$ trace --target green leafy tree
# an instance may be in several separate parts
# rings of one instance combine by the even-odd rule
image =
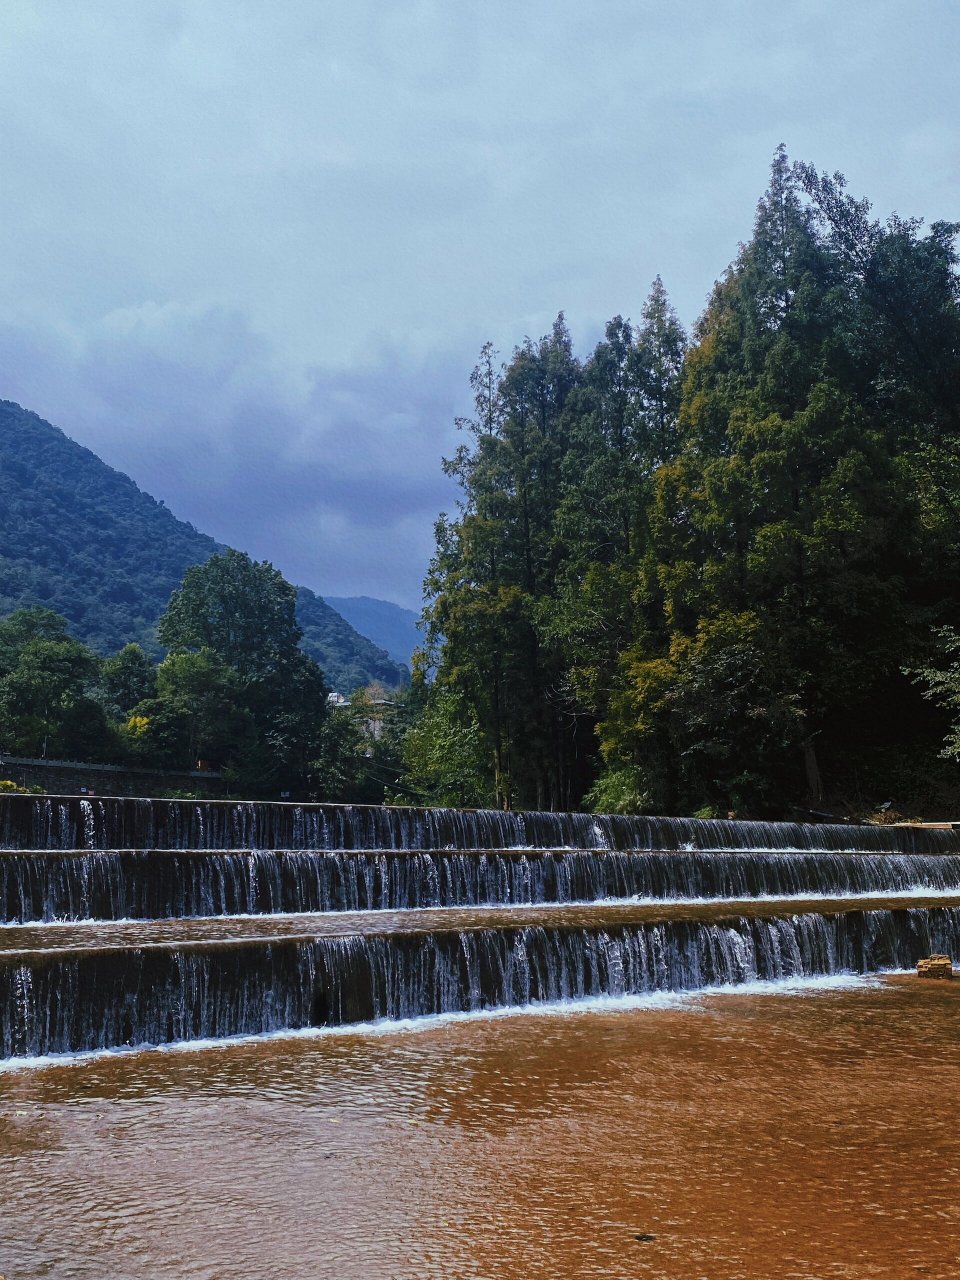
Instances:
[[[6,675],[14,669],[25,646],[33,640],[62,641],[67,639],[67,620],[52,610],[42,607],[17,609],[0,621],[0,675]]]
[[[244,553],[229,550],[187,570],[181,586],[174,593],[157,629],[160,642],[172,652],[197,651],[205,647],[218,655],[245,685],[275,675],[296,653],[302,634],[295,617],[296,591],[269,562],[256,562]]]
[[[470,438],[444,466],[461,483],[463,498],[457,520],[440,519],[437,526],[437,552],[427,577],[427,644],[437,649],[437,687],[448,687],[468,699],[486,747],[491,789],[499,805],[560,806],[569,803],[576,790],[579,744],[564,683],[565,658],[552,645],[543,621],[554,591],[560,557],[555,525],[571,400],[583,376],[561,314],[548,336],[521,344],[507,367],[497,367],[492,347],[485,347],[472,378],[476,416],[459,422]]]
[[[316,663],[303,652],[296,650],[289,654],[270,676],[247,687],[247,706],[268,753],[260,774],[263,786],[278,785],[305,795],[328,712],[327,703],[328,690],[322,673]]]
[[[777,807],[790,794],[821,800],[826,756],[833,786],[843,765],[844,726],[869,716],[869,707],[899,697],[897,666],[916,634],[916,599],[907,585],[925,578],[923,509],[874,398],[864,393],[864,374],[850,354],[852,300],[841,261],[819,234],[815,217],[781,149],[774,161],[770,188],[759,204],[754,236],[715,291],[688,357],[679,416],[681,447],[656,473],[650,517],[665,630],[625,649],[620,697],[601,732],[611,767],[655,759],[666,804]]]
[[[420,803],[433,805],[483,807],[494,803],[485,744],[481,727],[462,698],[450,689],[440,689],[432,696],[428,696],[422,714],[406,732],[402,741],[402,752],[405,769],[403,781],[409,795]]]
[[[209,647],[197,651],[171,654],[162,661],[156,671],[156,696],[137,705],[129,719],[127,732],[141,754],[180,769],[192,769],[201,758],[220,765],[235,753],[251,726],[250,716],[239,705],[239,678]]]
[[[383,800],[383,789],[377,790],[368,777],[366,750],[369,746],[361,724],[349,705],[334,710],[328,714],[323,723],[310,766],[310,791],[319,802],[376,803]]]
[[[942,747],[941,756],[956,761],[960,761],[960,635],[954,627],[941,627],[935,631],[938,648],[939,663],[905,670],[904,674],[908,675],[915,683],[923,687],[923,697],[937,704],[948,712],[951,722]]]
[[[139,645],[131,643],[125,646],[116,654],[102,661],[100,671],[100,697],[107,715],[114,721],[126,720],[138,704],[153,697],[157,688],[157,669]]]
[[[502,367],[488,345],[472,378],[477,411],[463,426],[470,437],[445,466],[464,492],[459,513],[437,525],[437,550],[426,581],[428,636],[437,681],[426,700],[421,755],[412,731],[408,769],[428,775],[429,743],[471,725],[486,758],[485,781],[499,805],[565,805],[582,797],[617,808],[774,812],[805,796],[809,805],[859,789],[862,780],[893,776],[888,755],[899,741],[916,776],[929,764],[937,718],[901,672],[924,658],[931,626],[960,624],[960,286],[955,225],[893,218],[882,226],[834,179],[790,163],[780,148],[749,239],[715,289],[689,344],[658,278],[636,326],[617,316],[586,363],[576,361],[561,321],[540,343],[525,342]]]
[[[636,332],[620,316],[611,321],[585,372],[583,392],[573,406],[569,451],[564,461],[564,487],[555,525],[562,554],[554,600],[544,615],[543,627],[569,661],[567,677],[577,705],[602,720],[618,677],[618,663],[623,649],[658,627],[657,591],[649,588],[651,546],[650,511],[656,471],[674,457],[679,447],[678,420],[686,338],[659,276],[643,309],[642,324]]]
[[[225,763],[239,787],[250,794],[272,794],[278,789],[305,794],[311,765],[320,748],[328,692],[318,665],[298,648],[302,634],[295,617],[296,591],[268,562],[255,562],[239,552],[229,551],[187,571],[181,588],[174,593],[158,628],[159,639],[171,649],[171,657],[203,653],[213,656],[232,677],[228,692],[222,682],[216,683],[215,697],[226,696],[240,717],[224,723],[245,726],[232,745],[225,738],[219,742],[216,758]],[[165,698],[161,681],[157,696]]]
[[[310,767],[312,793],[317,799],[379,805],[384,802],[408,803],[418,797],[400,777],[403,773],[402,746],[406,732],[419,715],[419,709],[409,687],[395,690],[375,682],[363,689],[355,691],[348,702],[333,708],[324,723],[319,748]]]
[[[99,660],[95,654],[77,641],[62,635],[58,638],[33,638],[21,643],[14,665],[0,681],[0,721],[7,749],[26,755],[98,760],[108,758],[117,748],[109,732],[103,710],[93,695],[99,677]]]

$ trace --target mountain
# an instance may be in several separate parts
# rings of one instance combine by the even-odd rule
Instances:
[[[344,598],[325,597],[326,601],[359,632],[385,651],[396,661],[409,666],[414,649],[423,645],[423,636],[417,625],[417,613],[390,602],[366,596]]]
[[[0,616],[22,606],[44,605],[67,617],[74,635],[100,652],[109,654],[131,640],[157,654],[156,624],[186,569],[225,548],[173,514],[134,483],[40,417],[9,401],[0,401]],[[406,681],[409,672],[354,628],[321,598],[303,586],[298,588],[297,616],[304,633],[302,648],[319,662],[331,687],[346,693],[375,679],[391,686]]]
[[[345,694],[375,681],[393,687],[409,682],[408,665],[397,661],[386,651],[357,630],[321,597],[304,587],[298,587],[297,617],[304,634],[301,647],[320,664],[331,687]]]

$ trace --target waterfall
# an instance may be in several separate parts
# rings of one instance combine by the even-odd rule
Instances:
[[[8,1058],[356,1023],[662,991],[684,992],[747,982],[908,967],[930,952],[960,953],[960,831],[570,814],[94,798],[0,796],[0,1057]],[[190,921],[223,916],[217,939]],[[271,930],[256,918],[283,913],[299,917]],[[437,908],[428,918],[365,915]],[[888,900],[897,894],[928,896],[924,906]],[[737,903],[723,919],[724,907],[702,908],[703,900]],[[140,920],[135,933],[106,922]],[[539,916],[510,911],[544,905]],[[89,922],[71,932],[60,921]],[[503,907],[493,920],[483,907]]]
[[[411,909],[433,907],[589,902],[622,899],[674,901],[725,898],[874,895],[926,890],[960,892],[960,854],[667,852],[501,851],[246,851],[230,852],[115,850],[88,852],[0,852],[0,923],[94,919],[150,919],[222,915]]]
[[[672,922],[609,930],[543,928],[437,932],[209,946],[158,946],[133,950],[107,948],[52,953],[39,962],[11,955],[0,969],[0,1056],[19,1057],[363,1022],[660,991],[688,991],[747,982],[907,967],[930,951],[956,952],[960,943],[960,907],[934,909],[810,914],[767,920],[740,918],[718,923]]]
[[[900,827],[860,826],[536,812],[514,812],[212,801],[203,802],[116,798],[85,798],[0,796],[0,849],[194,849],[437,850],[582,849],[669,851],[843,851],[921,853],[960,852],[960,830]]]

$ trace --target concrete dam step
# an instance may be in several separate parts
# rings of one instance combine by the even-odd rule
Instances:
[[[764,920],[931,909],[960,908],[959,892],[939,895],[890,894],[861,898],[756,899],[649,903],[559,904],[499,907],[461,907],[385,912],[304,913],[250,917],[227,916],[128,921],[94,921],[31,925],[10,925],[0,928],[0,966],[38,959],[44,954],[168,947],[176,950],[223,944],[252,945],[283,941],[307,943],[324,938],[372,938],[390,935],[464,933],[488,930],[548,929],[553,931],[620,930],[634,926],[686,922],[740,927],[745,919]]]
[[[201,851],[190,850],[8,851],[0,853],[0,923],[253,915],[586,903],[612,900],[663,901],[867,896],[960,892],[960,854],[880,852],[629,851],[556,849],[552,850],[351,851],[293,850]]]
[[[888,828],[569,814],[243,803],[7,796],[0,805],[0,1058],[9,1059],[499,1010],[641,996],[911,968],[924,956],[960,954],[960,833],[952,829]]]
[[[0,1057],[15,1058],[353,1024],[659,992],[689,992],[746,983],[909,968],[931,953],[955,955],[960,947],[960,905],[705,920],[689,919],[561,927],[543,924],[514,927],[397,931],[365,934],[154,941],[144,946],[95,946],[6,951],[0,963]]]

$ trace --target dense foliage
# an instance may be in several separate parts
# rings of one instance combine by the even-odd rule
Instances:
[[[109,762],[179,772],[207,766],[221,770],[232,793],[239,795],[382,800],[385,781],[396,781],[384,752],[365,730],[374,712],[359,693],[346,714],[331,712],[322,670],[300,647],[302,633],[296,618],[296,590],[270,565],[229,550],[189,569],[160,621],[157,633],[169,652],[157,665],[133,642],[106,660],[68,634],[66,619],[45,608],[16,610],[0,623],[0,750],[11,754]],[[393,707],[393,701],[379,685],[376,704]],[[376,769],[385,758],[389,769],[378,781]]]
[[[437,669],[424,720],[405,748],[422,793],[509,805],[702,811],[781,812],[789,803],[862,805],[890,798],[920,806],[957,798],[956,784],[938,755],[947,724],[906,671],[930,666],[946,628],[960,623],[960,304],[954,224],[871,220],[868,204],[848,195],[843,179],[789,163],[781,148],[750,239],[714,291],[689,343],[658,279],[636,326],[616,316],[590,358],[577,359],[562,317],[539,343],[527,340],[504,366],[488,344],[472,377],[476,413],[460,424],[468,439],[445,465],[463,489],[460,511],[437,524],[437,548],[427,581],[428,660]]]
[[[157,631],[169,654],[159,667],[158,700],[177,695],[185,699],[184,726],[192,736],[188,754],[227,756],[234,775],[248,792],[257,786],[268,792],[280,784],[303,795],[308,790],[312,761],[320,754],[328,691],[319,666],[299,647],[303,633],[296,619],[296,592],[272,566],[231,550],[187,571],[181,587],[174,593]],[[134,709],[133,716],[146,712],[149,732],[149,702]],[[209,705],[190,701],[195,698],[209,699]],[[210,743],[200,737],[201,726]]]
[[[126,476],[114,470],[39,417],[10,402],[0,400],[0,616],[22,607],[48,607],[67,619],[71,634],[103,655],[133,641],[153,656],[160,655],[155,626],[186,569],[225,549],[173,515]],[[377,679],[391,685],[403,683],[407,673],[310,590],[298,588],[297,609],[304,651],[319,663],[332,687],[347,692]]]
[[[868,203],[850,197],[841,178],[789,163],[779,151],[752,230],[688,339],[658,278],[636,325],[617,315],[587,359],[576,356],[562,315],[540,341],[526,340],[503,365],[488,343],[472,376],[474,414],[460,422],[465,441],[444,467],[463,489],[458,513],[437,523],[437,547],[426,581],[425,642],[408,689],[390,692],[401,670],[360,638],[315,595],[289,586],[271,566],[216,546],[47,424],[10,404],[0,404],[0,639],[0,747],[12,752],[188,768],[201,758],[223,767],[237,795],[291,794],[338,800],[779,815],[791,807],[867,812],[884,800],[915,814],[956,807],[960,791],[960,283],[955,224],[871,219]],[[329,704],[326,684],[360,691]]]
[[[110,757],[116,746],[116,739],[109,729],[105,711],[97,695],[100,662],[96,654],[67,634],[65,620],[48,609],[19,610],[0,622],[0,746],[31,756],[45,755],[98,761]]]

